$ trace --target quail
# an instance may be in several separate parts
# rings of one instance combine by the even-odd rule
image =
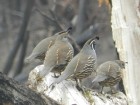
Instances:
[[[62,74],[61,73],[63,69],[64,70],[63,68],[67,65],[69,61],[73,58],[74,50],[72,46],[68,40],[68,35],[71,29],[69,28],[68,30],[60,32],[56,39],[54,44],[46,53],[44,61],[44,67],[40,73],[39,71],[39,77],[42,78],[51,72],[58,73]]]
[[[36,59],[38,59],[42,61],[44,60],[45,56],[45,54],[48,50],[55,42],[56,39],[59,34],[60,33],[62,32],[59,32],[54,35],[46,38],[40,41],[35,48],[34,48],[32,52],[25,60],[26,63],[29,63]]]
[[[99,66],[96,71],[96,74],[97,72],[95,79],[91,82],[95,83],[93,82],[98,82],[101,87],[102,85],[101,94],[103,90],[103,87],[110,87],[111,89],[111,90],[113,93],[112,89],[114,89],[113,85],[114,86],[121,80],[122,76],[122,70],[125,66],[125,63],[123,61],[117,60],[113,60],[115,61],[109,61],[105,62],[100,65]]]
[[[94,47],[95,49],[95,40],[100,38],[98,37],[94,38],[92,38],[87,41],[84,45],[80,52],[72,59],[66,67],[64,71],[59,78],[58,78],[49,86],[55,85],[53,84],[59,83],[68,78],[70,78],[76,80],[77,85],[78,87],[78,82],[81,82],[81,80],[89,76],[89,74],[90,76],[92,72],[95,71],[95,67],[97,58],[96,57],[96,53]]]

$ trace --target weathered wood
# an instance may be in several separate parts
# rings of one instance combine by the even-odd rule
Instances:
[[[128,62],[128,64],[126,64],[126,70],[124,70],[124,78],[123,76],[124,85],[127,97],[128,97],[129,103],[131,105],[139,105],[140,101],[140,81],[139,83],[140,78],[139,74],[140,74],[140,36],[140,8],[140,1],[138,0],[112,0],[112,7],[113,5],[112,12],[112,26],[113,38],[115,42],[117,49],[118,52],[121,60]]]
[[[126,97],[123,93],[119,92],[116,94],[111,95],[107,94],[106,95],[100,94],[99,94],[93,90],[92,90],[85,88],[86,91],[85,94],[83,94],[76,89],[78,88],[75,88],[75,82],[74,82],[70,80],[66,80],[58,84],[57,83],[53,89],[49,87],[48,89],[48,86],[57,78],[53,78],[53,73],[51,73],[44,78],[43,79],[42,81],[37,82],[37,76],[40,70],[41,71],[43,67],[43,65],[39,65],[41,66],[38,66],[33,70],[30,72],[28,80],[29,87],[34,90],[40,93],[41,94],[45,94],[43,95],[48,96],[63,105],[117,105],[127,105],[127,101]]]
[[[42,98],[40,94],[38,94],[34,91],[33,91],[27,87],[26,87],[23,85],[17,82],[1,73],[0,74],[0,105],[60,105],[53,100],[48,97],[44,97]]]

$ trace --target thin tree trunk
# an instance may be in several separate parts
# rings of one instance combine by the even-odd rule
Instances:
[[[85,0],[80,0],[79,3],[79,8],[77,21],[76,26],[76,30],[75,34],[76,32],[75,36],[79,36],[79,34],[83,31],[84,27],[85,17],[86,13],[85,15],[86,11],[86,3],[89,1]]]
[[[18,51],[20,45],[24,37],[25,31],[26,33],[26,28],[27,28],[30,16],[31,12],[34,2],[34,0],[27,0],[28,2],[27,1],[27,5],[24,15],[23,20],[19,33],[19,35],[18,35],[14,45],[12,49],[11,50],[6,62],[5,66],[3,70],[3,73],[8,74],[8,73],[10,70],[13,64],[14,60],[15,57]]]
[[[24,41],[23,41],[20,54],[19,59],[16,70],[15,69],[14,77],[21,73],[24,65],[24,59],[26,54],[27,44],[28,46],[29,35],[29,31],[27,31],[24,37]]]

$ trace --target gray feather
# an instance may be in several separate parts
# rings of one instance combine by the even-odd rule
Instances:
[[[105,76],[101,75],[97,75],[93,81],[91,82],[100,82],[105,80],[106,78],[107,80],[107,76],[103,75]]]

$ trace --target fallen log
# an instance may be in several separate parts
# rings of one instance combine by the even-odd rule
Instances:
[[[0,74],[0,105],[59,105],[59,104],[50,98],[37,93],[34,91],[30,89],[26,86],[23,84],[21,84],[14,80],[1,73]]]
[[[28,80],[29,87],[34,90],[40,93],[40,94],[44,94],[44,95],[53,99],[63,105],[117,105],[127,105],[127,99],[125,95],[121,92],[119,92],[115,94],[111,95],[112,94],[106,94],[104,95],[97,92],[93,90],[85,88],[86,92],[86,94],[82,94],[82,92],[78,91],[76,87],[75,89],[75,82],[74,82],[71,80],[65,80],[62,82],[58,84],[57,83],[53,89],[49,87],[49,86],[53,80],[57,79],[52,77],[53,73],[51,73],[44,78],[43,79],[42,81],[37,82],[37,76],[40,70],[41,71],[43,67],[43,65],[39,65],[41,66],[38,66],[33,70],[30,72]]]

